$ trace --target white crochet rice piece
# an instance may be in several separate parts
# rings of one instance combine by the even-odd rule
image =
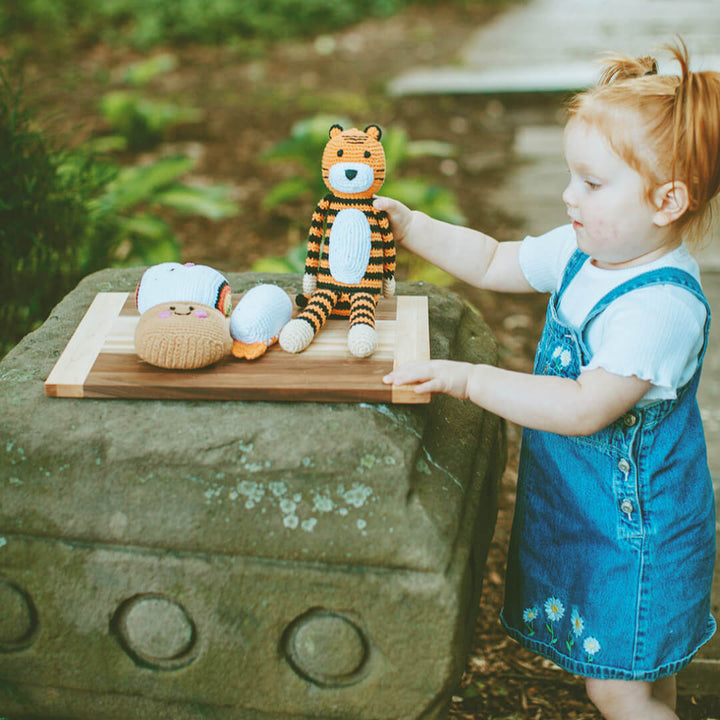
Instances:
[[[218,271],[208,266],[167,262],[152,266],[145,271],[138,286],[136,300],[138,310],[141,315],[155,305],[170,302],[182,302],[197,303],[216,307],[222,285],[227,282],[226,278]]]
[[[277,286],[266,284],[254,287],[245,293],[232,313],[230,320],[230,333],[234,340],[247,344],[262,342],[268,343],[279,335],[280,331],[291,319],[293,308],[292,302],[286,292]]]

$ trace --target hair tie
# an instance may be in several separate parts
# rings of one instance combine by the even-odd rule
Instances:
[[[651,68],[644,73],[644,76],[652,75],[656,75],[658,72],[658,66],[657,61],[653,58]]]

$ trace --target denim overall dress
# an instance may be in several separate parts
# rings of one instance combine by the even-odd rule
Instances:
[[[696,394],[702,360],[708,340],[710,309],[697,281],[682,269],[664,268],[646,272],[616,287],[597,303],[577,331],[558,320],[559,299],[588,257],[577,250],[567,265],[560,288],[550,298],[545,326],[535,361],[535,373],[576,378],[590,357],[582,338],[587,324],[622,294],[653,284],[678,285],[697,297],[707,308],[703,345],[694,377],[672,399],[634,408],[613,423],[591,436],[573,437],[526,429],[523,434],[516,505],[508,556],[505,602],[501,617],[507,632],[524,646],[574,674],[605,679],[652,680],[678,672],[714,633],[715,623],[710,612],[710,596],[715,555],[715,506]]]

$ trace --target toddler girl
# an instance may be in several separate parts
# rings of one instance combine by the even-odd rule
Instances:
[[[508,633],[525,647],[586,678],[587,692],[606,719],[675,718],[675,675],[716,630],[709,602],[715,554],[714,500],[696,394],[703,356],[707,345],[710,309],[700,286],[698,267],[686,248],[708,232],[710,201],[720,190],[720,73],[691,72],[683,43],[669,48],[680,65],[680,75],[660,75],[652,58],[610,57],[598,86],[577,96],[571,104],[563,142],[570,180],[562,196],[572,223],[521,242],[500,243],[481,233],[435,221],[388,198],[376,198],[375,206],[389,213],[396,241],[473,285],[494,290],[551,292],[544,331],[538,348],[533,376],[489,366],[438,360],[401,366],[385,378],[386,383],[415,384],[418,392],[442,392],[469,400],[524,427],[515,514],[508,556],[505,603],[501,617]]]

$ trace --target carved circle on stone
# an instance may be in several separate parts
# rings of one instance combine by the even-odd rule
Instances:
[[[195,659],[197,646],[197,635],[194,622],[185,609],[174,600],[159,594],[142,594],[129,599],[122,604],[113,619],[112,627],[124,651],[139,664],[155,669],[164,670],[171,670],[186,666]]]
[[[283,643],[285,656],[290,665],[298,675],[322,687],[335,687],[354,684],[362,679],[369,655],[369,645],[366,635],[357,624],[344,615],[324,609],[314,609],[295,619],[286,631]]]
[[[33,642],[38,623],[37,611],[31,598],[24,590],[8,580],[0,577],[0,652],[10,652],[24,649]]]

